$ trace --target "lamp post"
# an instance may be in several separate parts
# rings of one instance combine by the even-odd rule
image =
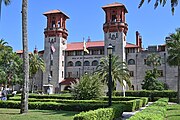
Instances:
[[[109,73],[108,86],[108,96],[109,94],[108,105],[111,106],[112,104],[112,77],[111,73],[112,69],[111,61],[112,55],[112,50],[113,48],[111,44],[109,44],[109,47],[108,45],[107,50],[109,58]]]

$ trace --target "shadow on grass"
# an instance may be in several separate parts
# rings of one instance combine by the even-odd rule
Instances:
[[[80,112],[69,111],[65,111],[59,110],[61,111],[49,110],[31,110],[29,111],[36,113],[34,112],[39,112],[43,114],[44,115],[54,115],[59,114],[60,115],[61,114],[63,116],[74,116],[74,115],[79,113]]]

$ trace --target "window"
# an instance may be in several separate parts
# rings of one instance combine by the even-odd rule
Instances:
[[[96,60],[95,59],[92,63],[92,66],[97,66],[98,65],[98,61]]]
[[[129,71],[130,77],[134,77],[134,71]]]
[[[53,71],[50,71],[51,78],[53,75]]]
[[[78,60],[75,64],[75,66],[81,66],[81,62],[79,61]]]
[[[159,76],[159,77],[163,77],[163,70],[158,70]]]
[[[64,61],[62,61],[62,68],[64,65]]]
[[[133,59],[129,59],[128,61],[128,65],[135,65],[135,60]]]
[[[116,15],[112,15],[112,22],[116,22]]]
[[[99,50],[92,50],[92,55],[98,55],[99,54]]]
[[[62,70],[62,79],[64,76],[64,72]]]
[[[52,28],[55,28],[55,21],[52,21]]]
[[[88,61],[84,61],[84,66],[90,66],[90,62]]]
[[[144,63],[146,66],[147,63],[147,59],[144,59]]]
[[[82,51],[75,51],[75,55],[78,55],[76,56],[81,55],[82,55]]]
[[[58,22],[58,28],[62,27],[61,26],[61,24],[59,20]]]
[[[100,49],[100,55],[104,55],[104,49]]]
[[[50,60],[50,65],[53,66],[53,60]]]
[[[69,56],[74,56],[74,51],[68,51],[67,54]]]
[[[71,61],[69,61],[67,66],[69,66],[67,67],[73,66],[73,62]]]

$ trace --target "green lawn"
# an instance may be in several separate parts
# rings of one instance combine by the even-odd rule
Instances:
[[[44,110],[29,110],[28,114],[24,114],[24,115],[19,114],[20,109],[8,109],[0,108],[0,120],[72,120],[74,115],[78,113],[76,112],[64,111],[60,111]]]
[[[166,116],[167,120],[180,120],[180,105],[168,105],[167,118]]]

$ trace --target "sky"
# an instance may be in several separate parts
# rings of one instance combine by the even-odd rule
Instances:
[[[126,15],[126,22],[128,25],[127,42],[135,43],[135,32],[139,31],[142,37],[143,42],[143,46],[145,49],[149,45],[157,45],[165,43],[165,37],[174,32],[176,28],[180,27],[180,6],[176,7],[174,16],[172,15],[169,0],[164,7],[160,6],[154,11],[154,0],[149,4],[146,1],[140,9],[138,9],[138,5],[140,0],[93,0],[28,0],[28,38],[29,52],[33,51],[36,45],[38,50],[44,50],[44,28],[46,28],[46,18],[43,13],[50,10],[58,9],[62,11],[70,17],[66,22],[66,26],[69,34],[67,39],[68,43],[73,42],[83,42],[83,37],[88,40],[88,36],[94,41],[104,40],[103,25],[105,21],[105,14],[101,7],[105,5],[117,2],[121,3],[125,5],[128,11]],[[13,47],[14,51],[21,50],[22,48],[22,19],[21,14],[22,4],[22,0],[12,0],[12,3],[8,6],[2,5],[1,17],[0,22],[0,39],[3,38],[9,45]]]

